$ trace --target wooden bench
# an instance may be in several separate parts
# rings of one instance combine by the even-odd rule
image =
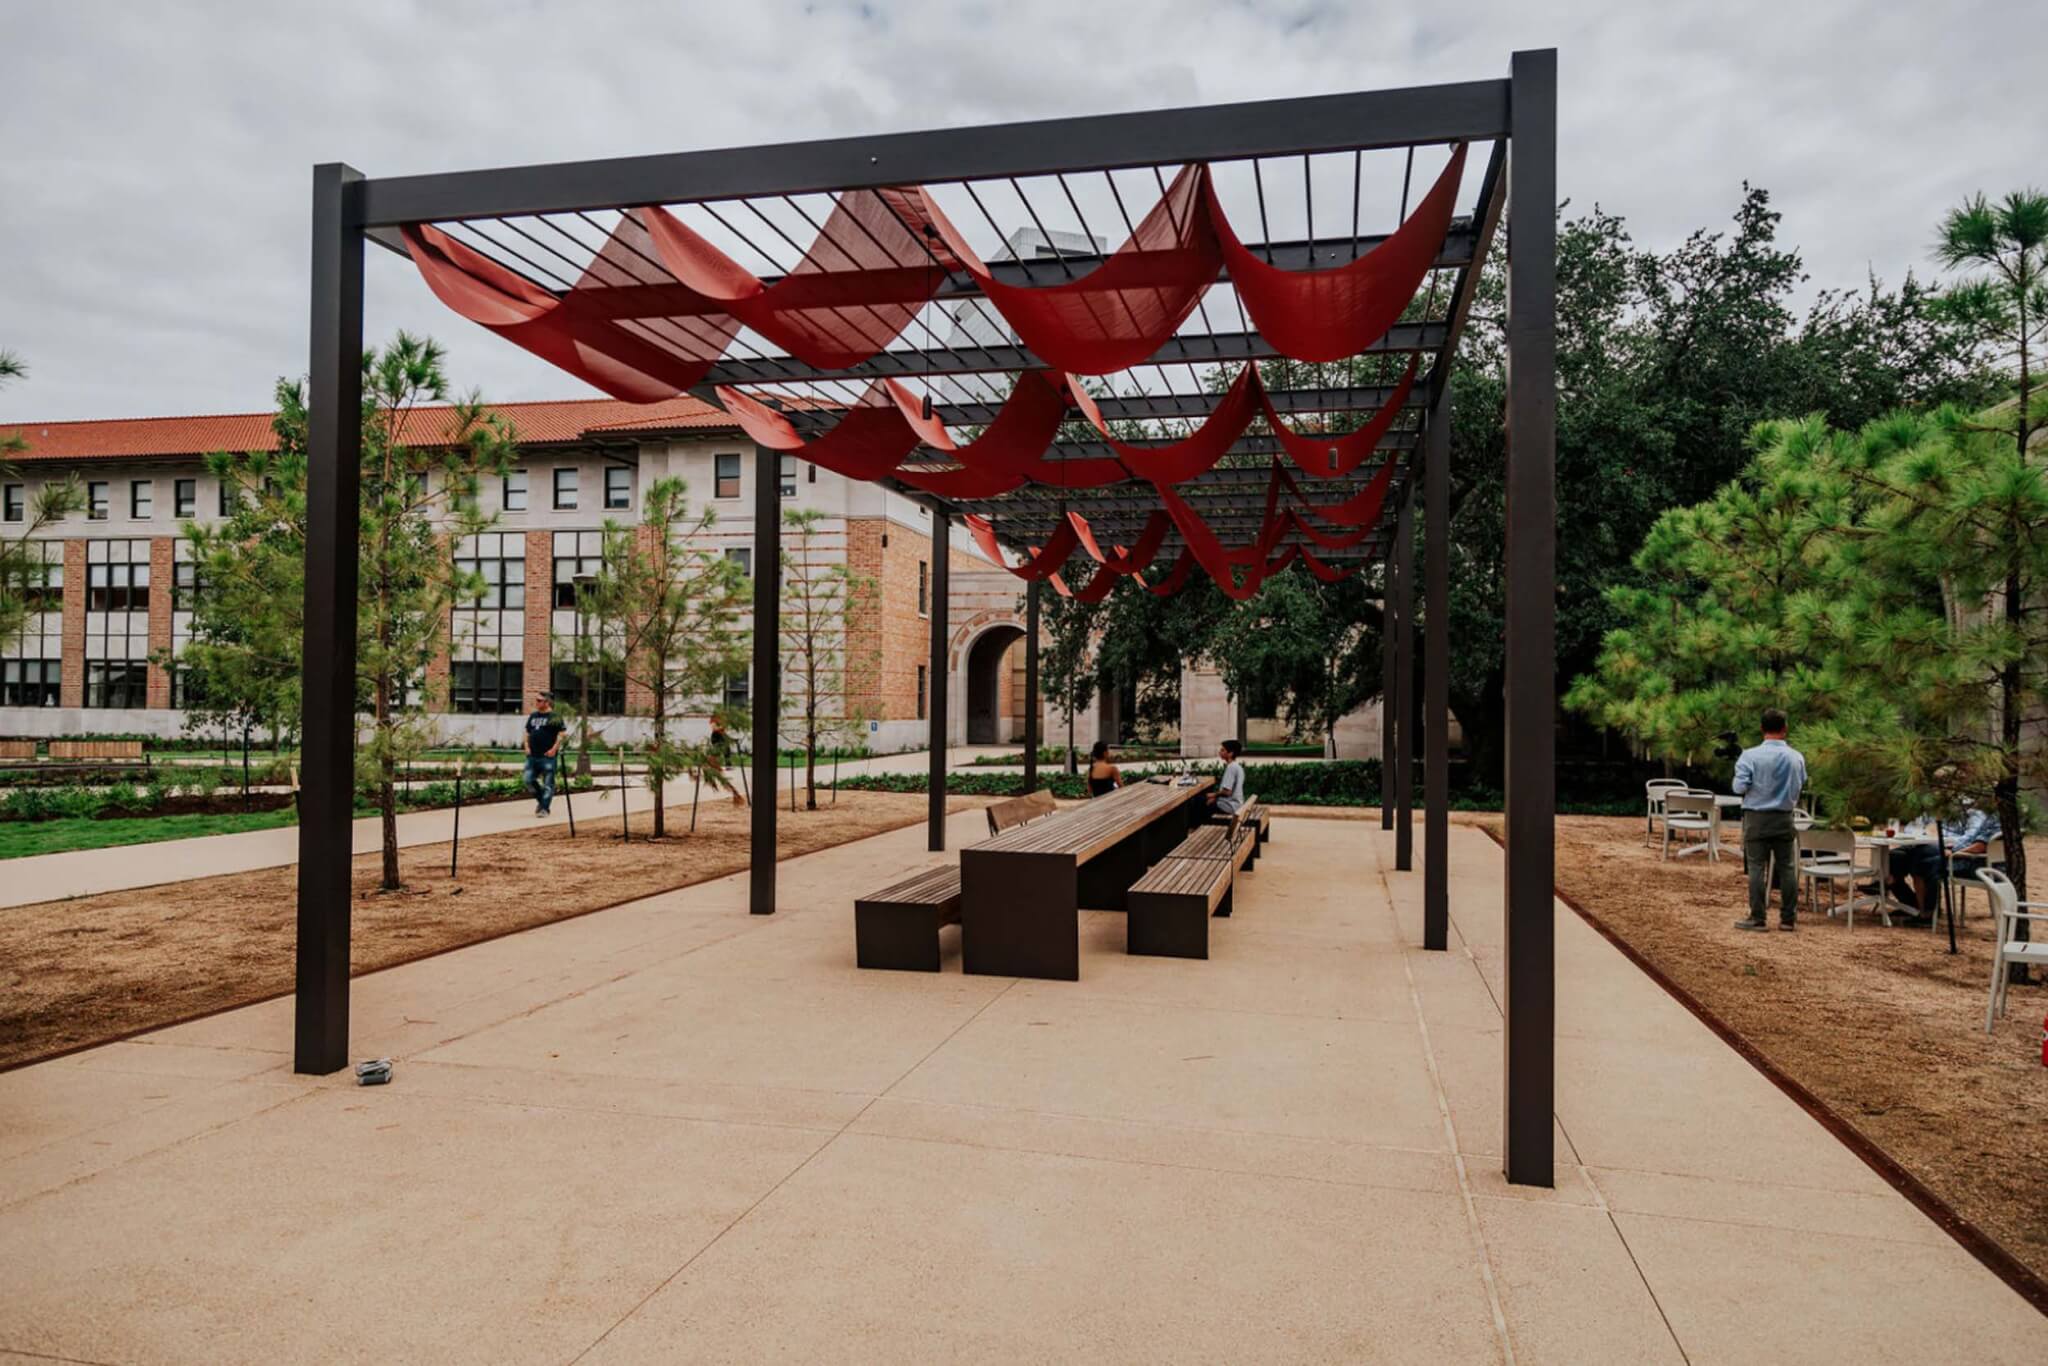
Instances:
[[[1207,959],[1210,917],[1230,915],[1236,862],[1227,857],[1170,857],[1157,864],[1129,889],[1127,904],[1127,954]],[[1225,827],[1209,827],[1219,833],[1226,833]]]
[[[939,971],[941,958],[939,932],[944,925],[960,923],[962,899],[961,878],[958,867],[941,867],[920,873],[855,901],[857,964],[863,968]]]
[[[1256,826],[1258,843],[1262,845],[1270,840],[1271,812],[1256,795],[1249,797],[1239,813],[1240,818],[1247,824]]]
[[[37,756],[36,741],[32,739],[17,739],[13,740],[0,740],[0,760],[26,760],[33,761]]]
[[[145,757],[143,742],[139,740],[70,740],[56,739],[49,742],[49,758],[53,760],[123,760],[142,761]]]
[[[1235,866],[1251,871],[1256,862],[1257,846],[1256,823],[1245,819],[1242,813],[1227,824],[1208,824],[1197,828],[1169,854],[1169,858],[1227,859]]]
[[[990,836],[997,836],[1007,830],[1053,813],[1057,808],[1052,793],[1046,789],[1037,789],[1022,796],[993,803],[986,810]]]

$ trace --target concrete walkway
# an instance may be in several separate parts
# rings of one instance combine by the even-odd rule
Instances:
[[[299,843],[296,825],[271,829],[18,858],[0,862],[0,908],[112,891],[154,886],[168,882],[296,864]],[[461,814],[464,838],[566,822],[570,804],[559,795],[548,819],[535,818],[530,799],[465,806]],[[400,847],[443,842],[451,838],[452,809],[401,815],[398,819]],[[842,763],[840,773],[924,772],[929,754],[919,751]],[[599,774],[600,790],[576,798],[580,819],[618,819],[621,799],[614,774],[608,788]],[[355,853],[373,852],[381,847],[381,820],[371,816],[352,823]],[[628,809],[635,812],[651,810],[651,796],[640,777],[629,775],[625,798]],[[962,766],[978,755],[1000,753],[1002,748],[983,746],[948,750],[948,764]],[[678,782],[666,787],[670,805],[688,804],[690,784]]]
[[[1087,914],[1080,983],[961,976],[953,932],[940,975],[855,970],[849,896],[927,861],[921,830],[904,830],[783,864],[781,914],[749,919],[743,874],[381,973],[356,983],[354,1053],[396,1057],[395,1083],[373,1090],[288,1072],[290,1001],[273,1002],[0,1077],[0,1349],[88,1361],[1269,1360],[1632,1362],[2040,1361],[2048,1324],[1574,917],[1559,911],[1559,1153],[1556,1190],[1510,1189],[1500,1177],[1499,850],[1475,830],[1453,827],[1453,951],[1418,951],[1420,875],[1389,872],[1391,837],[1370,826],[1283,820],[1203,962],[1125,957],[1120,916]],[[973,811],[952,820],[956,845],[981,823]]]

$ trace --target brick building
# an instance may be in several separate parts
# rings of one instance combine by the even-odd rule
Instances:
[[[0,734],[184,733],[183,678],[151,660],[181,648],[190,631],[193,580],[182,529],[222,517],[222,489],[204,465],[207,451],[268,449],[274,444],[268,413],[0,425],[26,442],[0,495],[0,535],[27,522],[39,483],[75,476],[88,491],[87,508],[36,534],[52,571],[21,637],[0,652]],[[595,569],[604,523],[637,521],[645,484],[668,475],[686,480],[692,507],[714,510],[713,543],[752,568],[753,449],[721,411],[687,397],[654,406],[598,400],[496,405],[516,428],[522,459],[507,478],[487,480],[480,502],[497,524],[450,550],[489,585],[483,601],[457,610],[449,655],[432,669],[449,737],[511,742],[532,692],[545,682],[573,694],[574,580]],[[934,672],[929,650],[930,513],[899,494],[783,457],[781,479],[785,501],[825,514],[812,553],[873,580],[877,590],[847,615],[846,705],[865,719],[869,747],[883,752],[923,746]],[[952,742],[1008,743],[1022,735],[1022,621],[1018,580],[989,564],[957,528],[950,553],[952,647],[936,674],[951,692]],[[631,716],[644,701],[600,685],[590,708],[608,734],[630,738],[644,725]],[[425,408],[414,416],[427,440],[441,414]],[[1048,716],[1046,735],[1065,735],[1065,718]],[[1095,718],[1082,717],[1076,734],[1092,741]],[[731,684],[735,701],[745,696],[744,675]]]

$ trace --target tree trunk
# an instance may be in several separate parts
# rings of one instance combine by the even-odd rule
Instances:
[[[401,885],[399,868],[395,797],[395,762],[390,747],[390,701],[387,681],[380,679],[376,691],[376,725],[379,737],[380,764],[378,800],[381,822],[382,867],[381,888],[387,891],[398,890]]]
[[[653,838],[658,839],[665,837],[664,799],[666,738],[665,721],[665,701],[661,689],[658,685],[655,691],[652,723],[654,743],[649,755],[652,768],[650,775],[650,789],[653,795]]]
[[[2026,859],[2020,803],[2020,770],[2024,704],[2021,688],[2021,662],[2008,662],[2000,673],[2002,773],[1994,791],[1998,817],[2006,844],[2006,872],[2021,903],[2028,899]],[[2005,589],[2006,622],[2018,625],[2023,610],[2023,580],[2018,571],[2008,573]],[[2009,983],[2024,985],[2030,981],[2029,966],[2022,961],[2008,965]],[[2029,922],[2023,919],[2015,921],[2015,934],[2022,942],[2029,939]]]

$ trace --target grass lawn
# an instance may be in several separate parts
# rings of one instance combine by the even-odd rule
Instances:
[[[0,860],[67,851],[111,847],[272,828],[295,823],[296,811],[289,808],[267,811],[132,817],[111,819],[69,818],[36,822],[0,822]]]

